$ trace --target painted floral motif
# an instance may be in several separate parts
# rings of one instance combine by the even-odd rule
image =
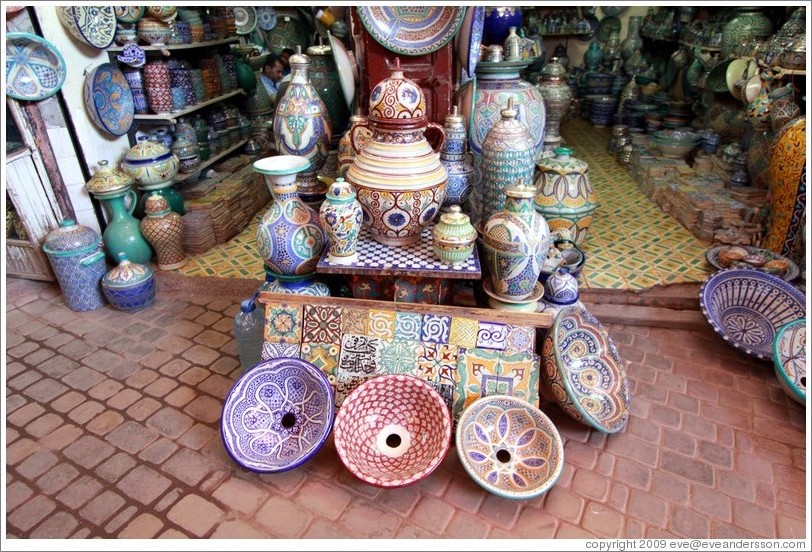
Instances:
[[[306,305],[304,308],[304,317],[303,342],[312,342],[336,344],[340,343],[340,334],[341,308],[326,307]]]
[[[419,343],[416,341],[410,341],[398,339],[392,340],[381,340],[378,351],[378,357],[377,361],[380,366],[385,367],[386,373],[394,373],[415,375],[416,368],[418,364],[418,359]]]
[[[301,330],[302,310],[302,306],[274,305],[266,313],[265,341],[286,343],[289,344],[299,344],[301,341]]]

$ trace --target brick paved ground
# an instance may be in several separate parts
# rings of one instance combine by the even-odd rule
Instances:
[[[710,329],[695,332],[615,326],[609,328],[628,362],[632,389],[632,417],[623,434],[607,436],[578,425],[552,406],[543,405],[565,438],[566,465],[556,486],[544,498],[523,502],[504,500],[482,490],[464,473],[453,447],[440,469],[424,482],[398,490],[382,490],[362,484],[344,469],[331,442],[310,462],[292,472],[259,476],[238,468],[223,449],[218,432],[221,401],[240,372],[230,328],[239,297],[160,292],[154,306],[140,313],[125,314],[108,307],[88,314],[68,311],[56,285],[9,279],[6,291],[6,486],[7,538],[277,537],[303,538],[378,537],[756,537],[803,538],[805,534],[805,410],[787,398],[777,385],[771,364],[755,361],[724,344]]]

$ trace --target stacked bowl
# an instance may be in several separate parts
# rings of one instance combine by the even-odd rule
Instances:
[[[700,135],[690,130],[680,129],[665,129],[653,133],[653,140],[664,157],[673,158],[684,158],[694,149],[699,145],[702,139]]]

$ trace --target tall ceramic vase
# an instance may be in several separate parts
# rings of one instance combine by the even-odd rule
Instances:
[[[364,128],[372,129],[373,134],[356,156],[346,173],[346,178],[355,188],[364,213],[364,222],[369,228],[372,238],[380,243],[398,246],[411,244],[420,240],[423,229],[433,221],[444,199],[448,174],[438,158],[445,139],[444,127],[427,121],[425,96],[419,86],[413,81],[405,77],[397,57],[390,68],[390,76],[377,84],[370,94],[368,124],[360,123],[350,132],[354,149],[359,150],[358,137]],[[429,131],[439,134],[439,138],[434,148],[429,144],[424,133]]]
[[[182,244],[182,229],[183,225],[181,216],[171,210],[165,198],[159,194],[152,193],[147,197],[145,205],[146,216],[142,219],[140,226],[143,234],[155,249],[159,270],[174,270],[186,266],[188,259]]]
[[[642,21],[642,16],[630,16],[628,22],[628,29],[626,38],[623,41],[620,46],[621,50],[621,54],[624,60],[628,60],[635,52],[640,50],[643,46],[643,41],[639,34]]]
[[[518,111],[514,107],[513,98],[507,101],[507,107],[501,110],[501,120],[491,128],[483,144],[482,176],[481,195],[481,224],[485,223],[491,215],[501,210],[505,204],[504,188],[516,184],[532,185],[535,159],[535,149],[532,136],[524,125],[517,120]]]
[[[544,218],[533,209],[534,186],[518,185],[504,189],[506,200],[503,208],[493,214],[484,224],[483,231],[480,235],[485,264],[489,274],[491,289],[502,298],[518,300],[525,299],[533,293],[550,245],[550,231]]]
[[[452,113],[446,116],[444,127],[446,135],[446,139],[440,155],[441,163],[448,173],[448,182],[446,188],[446,194],[441,208],[442,212],[448,212],[452,205],[462,206],[467,200],[472,190],[473,167],[467,148],[467,133],[462,116],[458,114],[456,105],[452,108]]]
[[[253,163],[254,171],[263,175],[265,182],[273,197],[273,203],[262,218],[257,231],[257,248],[269,271],[277,278],[281,278],[313,274],[327,239],[320,223],[318,213],[299,197],[297,186],[297,176],[311,167],[309,159],[301,156],[280,155],[261,159]]]
[[[544,140],[545,151],[554,149],[561,144],[560,125],[569,111],[572,100],[572,91],[567,82],[567,72],[563,65],[556,62],[552,62],[545,65],[542,69],[538,87],[541,92],[544,102],[547,117],[546,132]]]
[[[330,152],[332,137],[332,126],[327,108],[311,82],[309,72],[311,61],[308,56],[298,53],[290,57],[291,81],[283,96],[277,102],[273,128],[278,152],[283,155],[300,156],[309,160],[308,167],[301,172],[298,178],[298,187],[299,195],[305,203],[318,207],[327,192],[327,185],[317,179],[317,175],[325,163]]]
[[[800,233],[805,221],[806,193],[806,117],[802,116],[785,126],[775,142],[769,164],[771,205],[769,229],[762,246],[779,254],[786,255],[797,250],[796,243],[805,238]]]

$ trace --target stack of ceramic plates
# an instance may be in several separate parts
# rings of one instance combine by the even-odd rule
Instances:
[[[210,213],[206,210],[190,211],[182,217],[183,225],[182,242],[185,252],[192,254],[200,254],[206,252],[217,244]]]

